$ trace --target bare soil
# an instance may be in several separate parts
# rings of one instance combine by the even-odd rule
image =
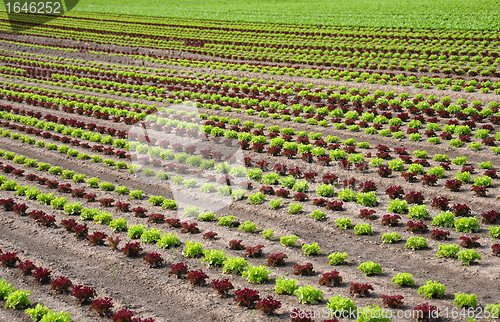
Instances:
[[[419,183],[406,183],[396,172],[389,178],[379,178],[372,169],[367,173],[342,170],[336,166],[324,167],[295,159],[291,160],[245,151],[245,155],[257,160],[266,159],[272,164],[281,163],[319,173],[336,173],[341,180],[354,177],[360,182],[371,180],[378,185],[377,219],[373,221],[358,218],[360,209],[367,208],[353,202],[344,203],[345,210],[338,212],[327,211],[327,221],[316,221],[308,215],[316,208],[307,202],[299,215],[287,214],[288,205],[295,202],[287,198],[280,210],[269,210],[269,204],[251,205],[248,200],[238,201],[216,213],[217,217],[230,214],[236,216],[241,223],[248,220],[257,223],[259,232],[254,234],[219,226],[214,222],[198,222],[201,232],[216,231],[219,237],[211,242],[201,238],[202,234],[181,234],[179,230],[163,224],[147,224],[145,218],[136,218],[130,213],[117,212],[115,208],[104,208],[97,203],[82,202],[83,206],[100,208],[113,214],[113,218],[124,217],[131,224],[143,224],[179,234],[182,244],[173,250],[160,249],[155,245],[141,244],[145,252],[159,252],[165,260],[164,268],[148,269],[141,258],[130,259],[106,246],[88,246],[88,240],[77,240],[58,223],[66,217],[62,212],[1,190],[0,198],[12,198],[29,206],[29,210],[39,209],[57,217],[57,228],[43,228],[27,217],[16,216],[13,212],[0,211],[0,247],[3,251],[17,252],[21,260],[32,260],[36,265],[52,270],[52,277],[67,276],[76,284],[90,285],[96,289],[99,297],[113,297],[116,311],[125,307],[134,311],[139,318],[153,317],[157,321],[289,321],[288,315],[295,306],[305,310],[322,310],[327,299],[337,294],[349,297],[349,286],[352,282],[373,284],[374,291],[368,298],[355,298],[356,306],[381,305],[380,295],[404,295],[404,310],[410,310],[418,304],[428,302],[439,307],[442,312],[447,308],[452,311],[455,292],[475,293],[482,307],[500,300],[499,258],[490,255],[493,242],[485,228],[473,235],[480,236],[481,247],[477,249],[482,256],[480,263],[464,267],[458,259],[436,259],[435,255],[440,242],[430,239],[430,232],[422,235],[429,243],[429,249],[414,251],[404,248],[405,240],[414,235],[405,231],[406,215],[397,227],[385,227],[380,224],[380,218],[385,214],[388,198],[383,192],[391,185],[401,185],[407,193],[413,190],[424,193],[431,216],[441,212],[429,206],[433,197],[446,196],[454,203],[468,203],[475,216],[498,207],[498,190],[496,185],[487,199],[474,197],[470,191],[470,184],[462,193],[443,190],[445,179],[440,180],[437,187],[426,187]],[[109,192],[102,192],[43,172],[43,176],[97,193],[99,198],[110,198],[146,208],[150,213],[163,213],[167,218],[178,216],[175,211],[162,210],[149,204],[147,198],[154,195],[172,196],[168,184],[153,184],[129,174],[127,170],[115,170],[102,164],[93,164],[1,137],[0,148],[55,165],[120,185],[126,185],[131,190],[144,190],[145,199],[137,201]],[[191,259],[183,257],[181,253],[186,240],[201,242],[208,249],[224,249],[227,255],[243,257],[244,251],[229,250],[229,240],[242,239],[245,246],[265,245],[263,258],[249,259],[251,265],[265,265],[267,256],[280,251],[288,255],[286,267],[271,267],[271,281],[255,286],[238,276],[223,274],[220,267],[206,267],[199,258]],[[42,303],[53,310],[70,312],[75,321],[105,321],[89,309],[89,305],[78,306],[74,297],[52,293],[49,285],[35,286],[32,277],[21,276],[19,270],[0,267],[0,278],[4,278],[15,287],[31,290],[33,304]],[[262,298],[271,295],[283,303],[276,316],[265,317],[261,312],[236,307],[232,295],[224,299],[217,296],[208,283],[215,278],[229,278],[236,289],[247,287],[258,290]],[[298,279],[300,286],[311,285],[323,290],[325,299],[318,306],[299,304],[296,296],[277,295],[274,291],[275,278],[286,275]],[[362,84],[364,88],[401,92],[445,95],[486,102],[496,100],[494,94],[469,93]],[[345,132],[328,128],[320,131],[327,135],[336,135],[343,139],[349,137],[368,142],[373,147],[380,143],[393,147],[404,144],[410,152],[423,149],[421,144],[405,141],[395,143],[393,139],[370,136],[360,132]],[[184,261],[191,269],[203,269],[210,277],[204,287],[192,287],[188,281],[168,275],[169,265]],[[489,151],[475,152],[465,149],[452,149],[439,145],[424,148],[431,154],[445,153],[452,157],[466,155],[473,166],[490,159],[497,166],[500,158]],[[352,83],[238,72],[225,71],[229,75],[318,84],[356,86]],[[335,228],[334,219],[351,216],[355,224],[366,222],[372,224],[374,233],[370,236],[356,236],[352,231]],[[418,295],[418,288],[428,280],[434,280],[446,285],[446,293],[442,299],[427,300]],[[65,57],[122,64],[139,64],[135,59],[64,52]],[[273,229],[276,236],[297,235],[298,247],[288,248],[279,244],[279,240],[264,240],[259,233],[265,229]],[[328,288],[317,285],[321,274],[336,269],[344,279],[340,287]],[[361,263],[369,260],[379,263],[383,269],[383,275],[366,277],[357,268]],[[399,272],[412,273],[417,286],[408,288],[395,287],[391,280]],[[30,321],[24,312],[0,308],[0,321]],[[348,265],[330,267],[327,255],[333,252],[348,252]],[[296,276],[292,274],[294,264],[313,263],[316,276]],[[130,241],[125,232],[113,233],[106,226],[89,223],[89,232],[102,231],[121,238],[121,246]],[[318,241],[322,255],[306,257],[300,247]],[[381,243],[381,235],[397,231],[404,239],[393,245]],[[241,121],[250,120],[268,125],[284,123],[254,116],[239,115]],[[16,180],[23,185],[36,185],[43,193],[54,191],[6,173],[9,180]],[[124,124],[92,119],[98,125],[127,129]],[[448,243],[459,243],[463,234],[447,228],[451,233]],[[58,43],[50,38],[18,36],[19,39]],[[35,53],[63,55],[63,52],[43,49]],[[294,129],[312,131],[307,125],[293,123]],[[203,194],[196,188],[188,192],[190,197],[196,198]],[[82,201],[55,191],[56,196],[65,196],[69,202]],[[7,50],[21,50],[20,46],[3,44]],[[165,66],[140,61],[144,66],[160,68]],[[220,73],[215,70],[184,68],[193,71]],[[89,118],[72,114],[71,117],[90,122]],[[462,321],[466,320],[442,317],[442,321]],[[53,115],[62,116],[67,114],[57,111],[49,111]],[[26,173],[42,174],[34,169],[26,169]],[[8,160],[1,160],[5,164],[21,167]],[[223,115],[222,111],[208,111],[213,115]],[[35,107],[14,103],[28,110]],[[308,192],[310,199],[317,197],[313,192]],[[343,187],[340,183],[335,186],[337,192]],[[453,174],[460,168],[452,165]],[[259,184],[250,193],[258,192]],[[393,321],[408,321],[395,317]],[[312,191],[319,183],[312,183]],[[139,49],[143,54],[149,50]]]

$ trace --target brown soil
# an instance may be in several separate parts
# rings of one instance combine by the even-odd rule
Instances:
[[[398,184],[407,192],[414,190],[423,192],[431,215],[440,213],[429,205],[434,196],[446,196],[454,203],[468,203],[476,215],[498,207],[496,187],[491,189],[489,198],[474,198],[467,187],[463,192],[455,193],[443,189],[445,179],[440,180],[437,187],[425,187],[418,183],[408,184],[396,173],[386,180],[376,175],[373,170],[362,174],[340,169],[336,166],[324,167],[282,157],[269,157],[246,150],[245,155],[257,160],[266,158],[272,164],[283,163],[324,174],[330,172],[337,173],[341,179],[353,177],[360,181],[373,180],[378,186],[377,219],[371,222],[357,217],[362,206],[353,202],[344,203],[345,210],[339,212],[325,211],[329,219],[319,222],[307,216],[314,209],[309,201],[304,204],[304,210],[298,215],[287,214],[286,209],[294,201],[287,199],[280,210],[269,210],[269,202],[256,206],[246,201],[238,201],[216,213],[217,217],[229,214],[235,215],[240,222],[254,221],[260,229],[258,234],[245,233],[237,229],[217,226],[215,222],[197,221],[202,233],[213,230],[219,235],[213,242],[202,239],[202,234],[186,235],[164,224],[147,224],[145,219],[136,218],[130,213],[119,213],[113,208],[106,208],[115,218],[125,217],[129,225],[142,223],[148,226],[179,233],[182,244],[173,250],[161,249],[154,245],[142,244],[145,252],[160,252],[167,263],[160,269],[148,269],[141,258],[130,259],[106,246],[88,246],[88,241],[77,240],[60,225],[56,228],[43,228],[27,217],[15,216],[13,212],[0,211],[0,248],[4,251],[15,251],[22,260],[29,259],[39,266],[51,269],[53,278],[62,275],[69,277],[76,284],[90,285],[97,289],[98,297],[112,297],[115,304],[115,311],[124,307],[133,310],[139,318],[153,317],[158,321],[289,321],[287,315],[295,306],[305,310],[320,310],[325,307],[327,299],[337,294],[348,297],[350,282],[371,283],[375,291],[367,298],[355,299],[357,306],[381,305],[380,295],[404,295],[404,310],[409,310],[419,304],[427,302],[438,306],[442,312],[447,308],[451,311],[455,292],[476,293],[483,308],[488,304],[497,303],[500,296],[498,258],[490,255],[493,242],[483,224],[479,235],[482,246],[477,250],[482,256],[480,263],[465,267],[456,259],[436,259],[435,255],[440,242],[430,239],[430,233],[424,234],[429,243],[429,249],[415,251],[405,250],[404,241],[413,235],[405,231],[405,225],[408,220],[404,215],[398,227],[391,228],[380,225],[380,218],[385,214],[388,197],[384,194],[385,188]],[[81,161],[5,138],[0,138],[0,148],[30,157],[106,181],[144,191],[146,198],[140,201],[130,201],[128,197],[100,191],[46,173],[42,176],[98,193],[98,198],[110,198],[146,208],[149,214],[160,212],[167,217],[176,217],[178,213],[151,206],[146,199],[153,195],[171,196],[168,185],[158,185],[145,182],[123,170],[114,170],[104,165]],[[181,253],[186,240],[201,242],[207,250],[224,249],[227,255],[243,256],[243,251],[228,250],[228,242],[235,239],[242,239],[245,246],[265,245],[263,258],[249,260],[251,265],[264,265],[268,255],[279,252],[288,254],[286,267],[271,268],[271,280],[265,284],[253,285],[238,276],[222,274],[222,268],[208,268],[198,259],[185,259]],[[203,269],[209,276],[208,283],[215,278],[229,278],[236,289],[246,287],[257,289],[262,297],[270,295],[283,302],[276,316],[266,317],[258,311],[243,309],[233,303],[233,296],[222,300],[208,284],[202,287],[193,287],[184,279],[179,280],[168,275],[168,266],[182,261],[192,269]],[[0,267],[0,276],[17,288],[30,289],[33,303],[43,303],[53,310],[71,312],[75,321],[104,321],[88,309],[88,305],[78,306],[73,297],[51,293],[49,285],[35,286],[31,277],[21,277],[19,270]],[[299,304],[296,296],[277,295],[274,291],[275,279],[285,275],[298,279],[300,286],[311,285],[323,290],[325,299],[318,306]],[[352,137],[359,141],[367,141],[373,147],[380,143],[393,147],[404,144],[410,152],[423,149],[422,144],[372,136],[328,128],[320,130],[326,135],[336,135],[343,139]],[[470,101],[480,99],[484,101],[495,100],[493,94],[464,93],[362,84],[364,88],[414,93],[423,93],[465,98]],[[446,153],[451,157],[466,155],[474,166],[487,159],[498,165],[500,158],[488,151],[477,152],[425,144],[429,154]],[[355,224],[366,222],[372,224],[374,233],[370,236],[355,236],[352,230],[335,229],[334,219],[350,216]],[[224,72],[230,75],[319,84],[356,86],[351,83],[237,72]],[[445,298],[427,300],[418,295],[418,288],[427,280],[435,280],[446,285]],[[0,198],[12,198],[29,206],[30,210],[38,209],[57,216],[57,223],[66,217],[62,212],[1,190]],[[273,229],[276,237],[294,234],[299,237],[296,248],[288,248],[279,244],[279,240],[271,241],[261,238],[260,230]],[[343,284],[335,289],[317,285],[320,274],[336,269],[343,278]],[[72,53],[67,57],[123,64],[136,64],[133,59]],[[383,269],[383,275],[366,278],[357,268],[359,264],[369,260],[379,263]],[[400,272],[412,273],[417,286],[409,288],[396,288],[390,279]],[[27,315],[20,311],[2,309],[0,311],[0,321],[29,321]],[[293,265],[312,262],[317,275],[308,277],[292,275]],[[327,255],[333,252],[348,252],[348,265],[331,267]],[[89,232],[103,231],[110,235],[121,237],[121,247],[129,240],[126,233],[113,233],[105,226],[89,223]],[[319,242],[322,255],[307,257],[302,253],[300,245]],[[393,245],[383,244],[380,238],[385,232],[397,231],[404,240]],[[115,126],[120,129],[127,129],[125,125],[74,115],[70,116],[75,118],[105,126]],[[285,123],[253,116],[239,115],[240,120],[250,120],[268,125]],[[8,180],[15,180],[24,185],[35,185],[44,193],[53,191],[7,173]],[[459,237],[464,234],[448,229],[451,233],[448,243],[460,243]],[[292,123],[296,130],[319,131],[302,124]],[[69,202],[82,201],[55,191],[56,196],[65,196]],[[82,206],[103,208],[97,203],[82,202]],[[194,189],[188,193],[193,199],[200,195],[199,189]],[[219,73],[209,69],[185,69],[194,71]],[[42,50],[36,53],[55,54],[53,50]],[[5,164],[21,167],[8,160],[1,160]],[[213,115],[223,115],[221,111],[207,111]],[[446,317],[441,321],[465,321]],[[53,115],[61,116],[67,114],[50,110]],[[4,46],[11,50],[19,50],[19,46]],[[27,169],[26,173],[40,173],[33,169]],[[308,192],[310,199],[317,197],[313,192]],[[26,109],[36,109],[31,106],[19,105]],[[453,174],[460,168],[453,165]],[[161,67],[150,63],[143,66]],[[408,321],[395,317],[393,321]],[[337,183],[336,192],[343,187]],[[310,185],[313,191],[317,183]],[[45,39],[48,43],[55,40]]]
[[[371,91],[380,90],[385,91],[392,90],[398,93],[404,92],[412,95],[420,93],[424,94],[424,96],[435,95],[439,98],[444,96],[448,96],[455,100],[459,98],[463,98],[470,102],[477,100],[481,100],[486,106],[489,102],[498,100],[494,92],[484,94],[480,92],[468,93],[462,91],[458,92],[451,91],[449,88],[445,90],[417,88],[410,86],[396,86],[361,83],[309,78],[283,75],[273,75],[244,71],[220,70],[208,68],[196,68],[177,66],[172,66],[176,69],[196,72],[214,74],[221,74],[234,76],[269,80],[282,81],[286,83],[291,82],[312,83],[316,85],[327,85],[366,88]],[[107,55],[99,55],[77,52],[63,52],[44,48],[37,51],[37,54],[43,54],[57,56],[66,56],[71,58],[97,62],[125,65],[131,65],[155,68],[165,68],[165,65],[135,59],[128,57],[118,57]],[[151,54],[161,55],[183,59],[212,59],[210,56],[194,54],[171,50],[164,50],[132,47],[112,46],[69,40],[65,40],[69,45],[80,46],[91,46],[92,48],[105,49],[109,48],[121,51],[135,51],[140,54],[146,55]],[[15,35],[9,35],[9,37],[23,41],[37,42],[48,45],[57,46],[59,41],[51,38],[33,36]],[[6,49],[18,51],[28,51],[27,47],[14,44],[6,44]],[[217,61],[230,62],[230,63],[239,62],[251,63],[254,61],[246,61],[217,58]],[[430,75],[423,73],[410,73],[418,77]],[[292,64],[284,64],[291,66],[299,66],[307,68],[311,66]],[[467,80],[478,78],[465,76],[460,77]],[[444,77],[447,75],[441,74],[440,77]],[[395,74],[400,73],[397,71],[393,71]],[[352,69],[355,70],[362,71],[362,69]],[[173,67],[167,64],[168,68]]]

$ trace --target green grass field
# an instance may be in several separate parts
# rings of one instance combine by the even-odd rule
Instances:
[[[110,0],[106,1],[92,0],[81,0],[74,10],[84,12],[95,12],[136,15],[187,18],[270,23],[303,24],[375,27],[417,28],[446,29],[481,29],[500,30],[500,8],[497,0],[311,0],[307,1],[289,0],[213,0],[209,1],[197,0],[172,1],[164,0]]]

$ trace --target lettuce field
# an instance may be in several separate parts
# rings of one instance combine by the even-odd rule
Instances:
[[[0,14],[0,321],[108,321],[119,322],[188,321],[358,321],[476,321],[500,318],[500,172],[500,41],[498,9],[493,1],[292,1],[213,1],[135,3],[128,1],[94,3],[84,0],[68,13],[56,18],[30,14],[9,15],[1,10]]]
[[[168,1],[158,0],[149,1],[113,0],[102,2],[91,0],[80,0],[77,7],[73,10],[84,12],[94,12],[133,15],[159,16],[168,18],[201,19],[248,22],[316,25],[359,27],[391,28],[464,29],[498,30],[500,26],[499,20],[500,14],[497,1],[487,0],[476,1],[468,0],[420,0],[416,1],[404,0],[393,1],[385,0],[372,1],[368,0],[339,0],[335,1],[321,0],[302,1],[294,0],[271,0],[267,1],[251,0],[246,1],[240,0],[211,0]]]

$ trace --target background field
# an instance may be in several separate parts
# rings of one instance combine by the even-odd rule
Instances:
[[[160,0],[145,1],[137,0],[111,0],[107,1],[87,0],[81,0],[74,10],[78,11],[111,13],[219,20],[273,23],[329,25],[348,26],[447,29],[500,29],[500,9],[497,1],[491,0],[383,0],[311,0],[307,1],[287,0],[213,0],[209,1],[197,0],[174,1]]]

